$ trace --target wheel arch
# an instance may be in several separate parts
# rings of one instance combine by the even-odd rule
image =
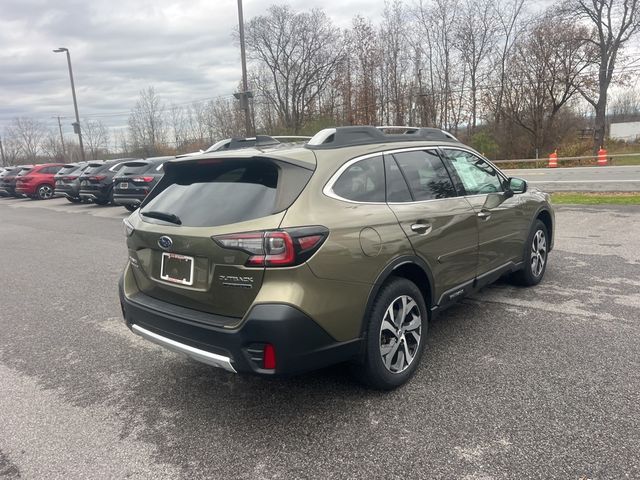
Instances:
[[[416,284],[423,294],[428,313],[430,313],[435,296],[433,275],[427,263],[419,257],[412,255],[406,255],[397,258],[390,262],[380,273],[376,279],[369,293],[361,326],[361,338],[365,337],[369,317],[376,297],[381,288],[389,278],[394,277],[406,278]]]
[[[536,220],[540,219],[547,229],[547,234],[548,232],[550,242],[549,243],[550,247],[549,252],[554,244],[554,226],[553,217],[549,209],[543,207],[537,211],[535,218]]]

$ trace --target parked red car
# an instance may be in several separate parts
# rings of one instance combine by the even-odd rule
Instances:
[[[50,163],[46,164],[35,165],[30,170],[22,175],[17,177],[16,186],[16,194],[21,194],[35,199],[44,200],[53,197],[55,183],[54,176],[65,164],[58,164]]]

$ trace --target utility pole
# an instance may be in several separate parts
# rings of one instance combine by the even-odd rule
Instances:
[[[63,134],[61,124],[61,116],[56,116],[53,118],[57,118],[59,129],[60,136],[63,153],[63,154],[66,158],[66,152]]]
[[[2,145],[2,140],[0,137],[0,154],[2,161],[2,166],[6,166],[6,160],[4,152],[3,143]]]
[[[72,124],[74,128],[74,132],[78,135],[80,149],[82,161],[85,161],[85,154],[83,145],[81,129],[79,116],[74,82],[69,50],[65,47],[61,47],[52,51],[55,53],[60,53],[65,52],[66,54],[68,65],[70,79],[74,106],[76,122]]]
[[[248,90],[248,85],[246,61],[243,12],[242,0],[237,0],[238,7],[239,29],[241,55],[243,91],[233,94],[240,102],[240,106],[244,111],[246,136],[249,137],[254,135],[254,130],[252,125],[251,110],[249,102],[249,99],[253,98],[253,93]]]

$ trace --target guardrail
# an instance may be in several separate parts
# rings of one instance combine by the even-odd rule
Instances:
[[[496,164],[507,163],[511,164],[528,163],[535,163],[537,168],[539,163],[541,166],[545,166],[549,162],[548,158],[534,158],[532,159],[517,159],[509,160],[511,159],[492,160],[492,162]],[[581,165],[584,160],[586,165],[588,164],[597,162],[597,155],[590,155],[586,156],[562,157],[557,157],[558,164],[564,162],[577,161],[578,165]],[[614,160],[615,158],[630,157],[636,157],[640,158],[640,153],[627,153],[623,154],[607,154],[608,165],[615,165]]]

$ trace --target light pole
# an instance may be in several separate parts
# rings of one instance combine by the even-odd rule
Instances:
[[[245,128],[247,137],[252,136],[254,132],[251,117],[249,99],[253,98],[253,93],[248,90],[248,86],[246,60],[245,45],[243,11],[242,0],[237,0],[238,8],[239,32],[240,41],[241,55],[242,75],[243,91],[233,95],[240,101],[240,107],[244,110],[245,124]]]
[[[52,51],[55,53],[60,53],[65,52],[67,57],[68,66],[71,85],[73,100],[74,104],[75,114],[76,121],[74,125],[74,131],[78,134],[80,150],[81,154],[82,161],[85,161],[85,154],[83,146],[82,136],[77,103],[73,76],[71,63],[69,50],[65,47],[61,47]]]
[[[63,156],[66,156],[65,144],[64,143],[64,138],[61,125],[61,117],[59,116],[55,116],[51,118],[57,118],[59,129],[61,144],[62,146]]]

